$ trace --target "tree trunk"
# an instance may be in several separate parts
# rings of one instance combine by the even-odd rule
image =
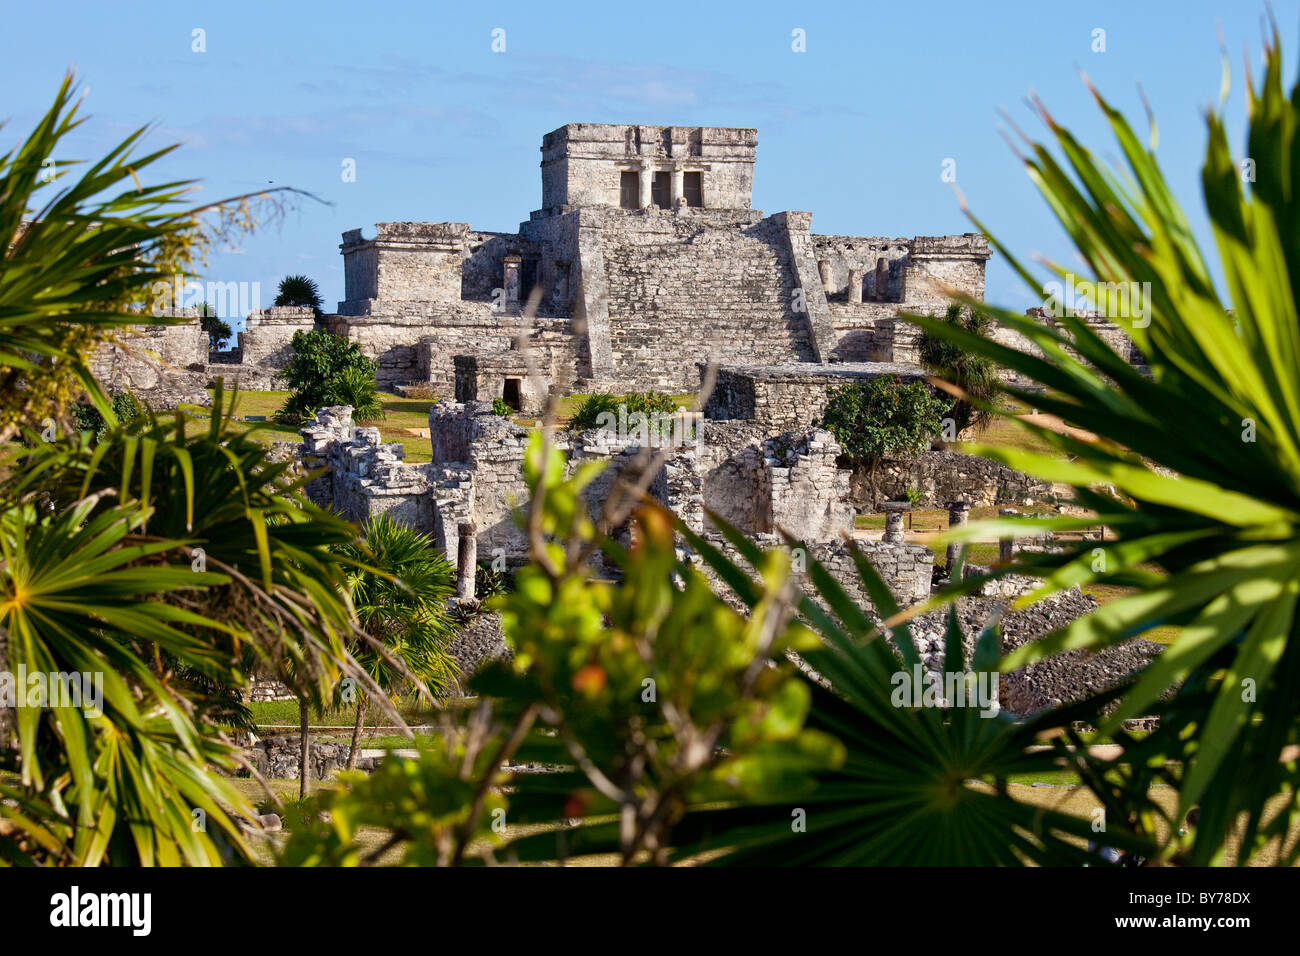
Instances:
[[[310,741],[308,732],[309,720],[308,702],[304,699],[299,699],[300,730],[300,799],[305,798],[309,784],[308,780],[310,772]]]
[[[0,749],[16,748],[16,709],[11,709],[0,702]],[[0,673],[10,673],[8,650],[8,630],[0,625]],[[15,703],[21,694],[25,693],[25,688],[15,688]]]
[[[359,744],[364,722],[365,710],[364,712],[365,701],[363,696],[358,693],[358,698],[354,728],[352,739],[346,766],[347,770],[355,770],[359,751]]]

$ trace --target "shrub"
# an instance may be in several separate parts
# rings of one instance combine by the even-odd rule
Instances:
[[[502,397],[498,396],[493,399],[492,408],[493,414],[505,418],[511,418],[515,411],[508,405]]]
[[[376,367],[375,363],[362,354],[358,344],[322,331],[300,332],[295,333],[291,341],[292,357],[280,374],[291,394],[278,413],[282,420],[293,423],[309,418],[321,407],[337,404],[341,388],[355,393],[360,391],[360,378],[343,374],[351,369],[360,370],[373,384]],[[365,397],[363,392],[353,397]],[[342,404],[354,404],[346,400]]]
[[[111,407],[121,426],[130,434],[136,433],[147,422],[148,414],[144,405],[129,392],[118,392],[111,395]],[[79,404],[72,407],[72,419],[77,430],[83,432],[91,431],[97,444],[110,429],[103,416],[90,404]]]
[[[921,381],[903,383],[896,375],[828,388],[829,400],[821,424],[833,433],[849,457],[871,466],[886,455],[901,453],[917,454],[927,449],[931,440],[940,431],[942,414],[947,410],[947,403]]]
[[[599,416],[604,413],[610,413],[617,414],[619,399],[614,395],[607,393],[594,393],[584,397],[572,414],[568,424],[569,431],[576,432],[596,428]]]
[[[318,284],[309,277],[301,275],[290,275],[282,279],[279,284],[277,296],[274,302],[274,306],[307,306],[312,308],[319,318],[321,299]]]
[[[381,420],[386,416],[378,396],[374,373],[357,366],[352,366],[344,369],[335,377],[330,390],[331,397],[328,404],[337,405],[352,405],[355,422],[364,423]]]
[[[599,417],[606,412],[617,416],[621,405],[625,407],[627,416],[643,413],[649,416],[675,413],[679,407],[671,396],[653,391],[643,393],[630,393],[619,397],[608,393],[594,393],[585,397],[573,414],[569,422],[568,429],[575,432],[599,427]]]

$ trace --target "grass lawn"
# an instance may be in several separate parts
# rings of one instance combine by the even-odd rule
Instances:
[[[379,427],[383,442],[399,442],[404,446],[405,461],[412,463],[431,462],[431,442],[428,436],[428,412],[435,399],[425,398],[406,398],[382,392],[378,394],[386,416],[383,420],[365,424]],[[270,444],[276,441],[300,442],[299,426],[280,424],[273,419],[289,394],[287,391],[240,391],[236,399],[235,414],[239,424],[251,432],[257,440]],[[194,418],[186,432],[192,434],[208,426],[210,410],[194,405],[184,404],[180,407]],[[565,426],[585,395],[572,395],[561,399],[557,413],[557,425]],[[673,395],[673,399],[679,407],[687,407],[695,401],[695,395]],[[537,418],[527,416],[514,416],[515,423],[527,427],[535,425]],[[263,420],[248,422],[249,417]]]
[[[434,403],[429,399],[409,399],[381,392],[380,399],[386,416],[381,422],[369,423],[379,427],[383,442],[402,442],[405,452],[405,460],[414,463],[431,461],[431,443],[427,436],[429,407]],[[241,425],[250,430],[255,438],[267,444],[277,441],[300,441],[299,426],[284,425],[274,421],[274,416],[290,393],[284,391],[240,391],[236,397],[235,414]],[[195,417],[188,430],[196,431],[207,426],[210,415],[209,410],[198,406],[182,405],[182,409]],[[263,421],[247,421],[249,417],[265,419]]]

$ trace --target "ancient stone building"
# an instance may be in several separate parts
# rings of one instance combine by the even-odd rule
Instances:
[[[330,326],[354,340],[379,363],[381,386],[427,383],[453,395],[457,355],[501,355],[524,338],[547,387],[565,391],[696,390],[696,362],[767,364],[913,360],[911,330],[896,318],[904,310],[932,312],[945,306],[945,286],[982,296],[988,247],[982,235],[905,238],[822,236],[811,233],[811,212],[765,214],[751,206],[757,133],[751,129],[570,124],[545,135],[542,145],[542,204],[515,233],[479,232],[464,223],[381,222],[370,239],[359,228],[344,233],[345,295]],[[523,376],[480,374],[470,399],[515,399]],[[540,297],[533,316],[524,316],[530,292]],[[490,379],[502,391],[489,396],[481,384]]]

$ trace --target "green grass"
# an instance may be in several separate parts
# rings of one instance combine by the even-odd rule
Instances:
[[[404,460],[411,463],[425,463],[431,461],[431,442],[428,436],[428,413],[435,400],[428,398],[407,398],[380,392],[381,404],[385,413],[384,420],[367,424],[379,427],[383,442],[401,442],[405,453]],[[285,391],[240,391],[236,397],[235,414],[239,426],[245,428],[258,440],[268,445],[277,441],[300,442],[299,426],[280,424],[273,419],[289,394]],[[209,410],[198,405],[182,404],[180,408],[194,418],[187,428],[187,433],[192,434],[207,427],[210,419]],[[587,396],[578,394],[565,397],[560,400],[557,413],[557,425],[564,427],[578,405]],[[695,395],[673,395],[673,399],[679,407],[687,407],[695,401]],[[530,416],[514,416],[517,425],[533,427],[538,419]],[[246,421],[248,417],[261,418],[266,421]]]
[[[297,700],[251,702],[249,708],[255,720],[260,724],[298,724],[299,712]],[[320,724],[334,726],[346,724],[350,726],[355,716],[355,708],[349,705],[338,711],[319,712],[315,707],[309,708],[309,721],[314,725]],[[398,704],[397,710],[408,723],[418,724],[427,722],[435,716],[435,712],[418,701],[403,701]],[[369,722],[372,713],[379,720],[379,712],[372,707],[367,716]],[[384,717],[384,724],[389,721]]]
[[[406,461],[415,463],[431,461],[431,442],[427,436],[429,407],[434,403],[431,399],[410,399],[380,392],[380,399],[386,418],[372,424],[379,427],[384,442],[400,442],[404,447]],[[235,414],[245,428],[258,440],[268,444],[277,441],[300,441],[299,426],[285,425],[275,422],[273,418],[288,396],[288,391],[240,391],[236,397]],[[193,405],[181,405],[182,409],[195,418],[187,430],[193,432],[206,427],[210,417],[208,409]],[[261,422],[242,421],[250,416],[267,419]]]

